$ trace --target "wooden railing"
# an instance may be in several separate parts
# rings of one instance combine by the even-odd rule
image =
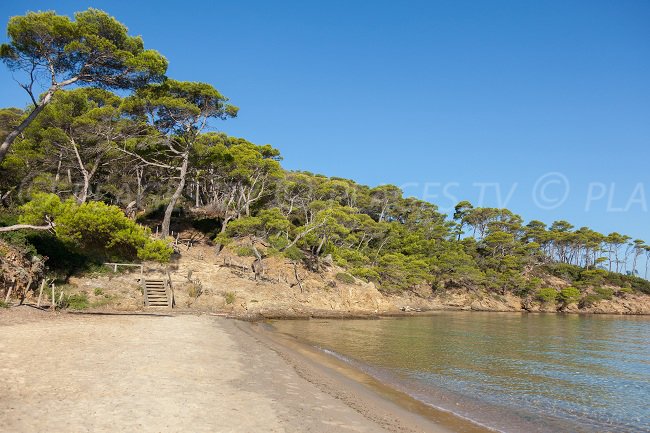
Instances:
[[[109,266],[113,268],[113,272],[117,272],[119,266],[132,267],[139,267],[140,269],[140,273],[143,274],[144,270],[144,265],[142,264],[121,263],[119,263],[105,262],[104,265]]]

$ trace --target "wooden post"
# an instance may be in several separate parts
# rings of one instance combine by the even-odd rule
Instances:
[[[44,278],[40,286],[39,294],[37,304],[37,308],[40,308],[42,297],[43,292],[46,284],[46,279]]]
[[[55,286],[53,282],[51,285],[51,294],[52,300],[51,307],[50,307],[52,311],[55,311],[56,306],[55,295]]]
[[[23,305],[25,299],[33,281],[33,280],[32,276],[30,276],[26,287],[22,294],[19,305]]]
[[[166,269],[166,274],[167,278],[166,285],[166,291],[168,302],[168,308],[172,309],[174,306],[174,302],[175,302],[173,289],[172,284],[171,277],[169,269]]]
[[[118,266],[116,262],[114,265],[114,270],[113,268],[114,273],[117,273]]]
[[[17,279],[14,283],[14,285],[9,288],[6,295],[4,303],[6,304],[8,303],[14,287],[17,286],[18,282]]]
[[[142,283],[143,292],[144,300],[144,306],[147,307],[149,306],[147,290],[146,284],[146,280],[143,278],[141,279]]]

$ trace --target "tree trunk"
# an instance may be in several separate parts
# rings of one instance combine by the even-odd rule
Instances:
[[[136,202],[135,206],[136,208],[136,212],[142,208],[143,195],[144,193],[142,183],[144,172],[144,167],[137,167],[136,170],[137,183]]]
[[[172,196],[168,205],[165,211],[164,219],[162,223],[161,234],[163,238],[169,236],[171,219],[172,213],[175,206],[178,200],[181,196],[184,188],[188,169],[189,159],[189,151],[183,155],[183,160],[180,172],[180,176],[179,183],[175,191]]]
[[[51,87],[39,103],[27,117],[10,133],[7,136],[0,147],[0,163],[5,159],[10,147],[17,137],[24,131],[51,100],[54,93],[57,89],[56,87]]]

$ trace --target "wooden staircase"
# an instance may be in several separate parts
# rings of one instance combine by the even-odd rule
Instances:
[[[144,303],[145,307],[165,307],[172,308],[174,303],[173,296],[169,282],[163,279],[143,279],[143,285]]]

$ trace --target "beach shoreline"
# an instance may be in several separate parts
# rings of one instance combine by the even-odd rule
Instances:
[[[15,432],[50,431],[228,431],[327,432],[332,431],[373,432],[481,432],[488,431],[447,413],[440,413],[408,399],[387,387],[383,388],[350,367],[337,363],[335,359],[264,328],[263,323],[248,323],[209,315],[181,314],[164,311],[149,313],[104,312],[92,314],[50,313],[28,307],[20,307],[0,312],[0,414],[4,421],[0,431]]]
[[[451,412],[428,405],[380,381],[372,376],[328,353],[299,340],[292,336],[283,334],[264,325],[263,321],[249,323],[235,322],[242,331],[253,334],[258,341],[280,355],[304,379],[316,385],[319,389],[345,402],[367,418],[381,425],[389,431],[422,431],[438,433],[449,432],[484,433],[496,431],[480,425]]]

